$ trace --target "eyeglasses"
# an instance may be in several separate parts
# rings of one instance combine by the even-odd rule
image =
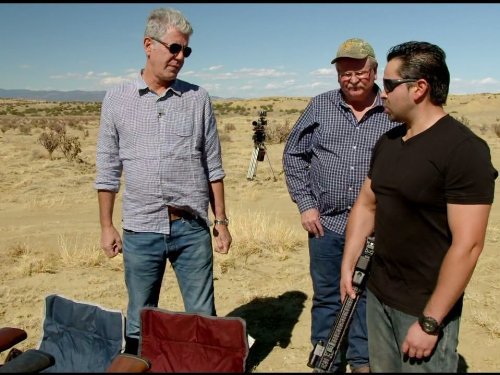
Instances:
[[[417,79],[410,78],[406,79],[383,79],[383,84],[385,92],[388,93],[392,92],[395,88],[401,84],[405,83],[416,82],[419,80]]]
[[[181,45],[177,43],[168,44],[158,39],[151,37],[150,38],[161,44],[167,48],[171,54],[176,55],[181,52],[182,49],[185,58],[189,57],[192,52],[192,48],[188,47],[184,47]]]
[[[339,74],[340,79],[345,80],[350,80],[353,76],[357,76],[355,77],[360,80],[362,79],[366,79],[369,77],[371,70],[363,70],[361,71],[357,71],[355,72],[351,71],[347,71]]]

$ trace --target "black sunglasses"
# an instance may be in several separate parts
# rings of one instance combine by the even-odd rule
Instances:
[[[395,88],[401,84],[406,83],[415,82],[419,80],[417,79],[407,78],[409,79],[383,79],[383,84],[385,92],[388,93],[392,92]]]
[[[181,45],[177,43],[168,44],[158,39],[151,37],[150,38],[161,44],[167,48],[171,54],[176,55],[181,52],[182,49],[184,56],[186,58],[190,56],[192,52],[192,48],[188,47],[184,47]]]

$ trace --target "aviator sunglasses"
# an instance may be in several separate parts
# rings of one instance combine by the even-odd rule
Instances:
[[[417,79],[407,78],[409,79],[383,79],[383,84],[385,92],[388,93],[392,92],[395,88],[401,84],[405,83],[416,82],[419,80]]]
[[[168,44],[160,40],[153,37],[149,37],[153,40],[161,44],[167,48],[171,54],[176,55],[181,52],[182,49],[185,58],[189,57],[192,52],[192,48],[188,47],[184,47],[181,45],[177,43]]]

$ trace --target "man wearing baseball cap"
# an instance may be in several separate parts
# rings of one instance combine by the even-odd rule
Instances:
[[[336,56],[331,62],[335,67],[340,88],[319,94],[312,99],[294,126],[286,142],[283,157],[283,163],[287,186],[292,201],[296,203],[301,216],[301,224],[308,233],[308,241],[310,260],[310,272],[313,288],[311,340],[313,348],[320,341],[326,344],[337,314],[341,309],[340,288],[341,263],[345,239],[345,229],[350,211],[356,199],[368,170],[372,148],[381,135],[399,124],[391,121],[385,112],[376,83],[378,65],[372,45],[362,39],[353,38],[345,41],[339,46]],[[360,297],[347,334],[347,342],[342,354],[337,356],[332,367],[333,372],[345,372],[345,359],[349,364],[351,372],[370,372],[366,320],[366,297],[365,292]]]

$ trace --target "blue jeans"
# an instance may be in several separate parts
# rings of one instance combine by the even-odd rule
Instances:
[[[144,306],[157,307],[167,260],[172,264],[183,300],[186,312],[194,312],[215,316],[213,273],[213,258],[211,237],[209,229],[205,222],[200,219],[180,219],[172,222],[170,235],[156,233],[134,232],[123,230],[123,251],[125,275],[125,281],[129,297],[126,321],[126,336],[133,338],[140,338],[140,312]]]
[[[368,290],[367,297],[367,312],[368,322],[370,363],[372,372],[394,372],[403,373],[444,372],[453,373],[457,372],[459,356],[457,351],[460,317],[447,322],[442,330],[436,346],[431,356],[418,362],[413,359],[404,358],[400,349],[410,326],[416,321],[417,317],[403,313],[382,303],[375,295]]]
[[[344,236],[324,228],[324,236],[317,238],[309,235],[310,272],[313,286],[312,315],[311,341],[314,346],[320,339],[326,344],[337,315],[342,305],[340,298],[340,276],[342,259],[345,240]],[[343,371],[341,363],[342,357],[346,359],[352,369],[363,366],[369,365],[367,328],[366,323],[366,292],[363,292],[359,298],[347,335],[347,346],[336,358],[332,367],[332,371]]]

